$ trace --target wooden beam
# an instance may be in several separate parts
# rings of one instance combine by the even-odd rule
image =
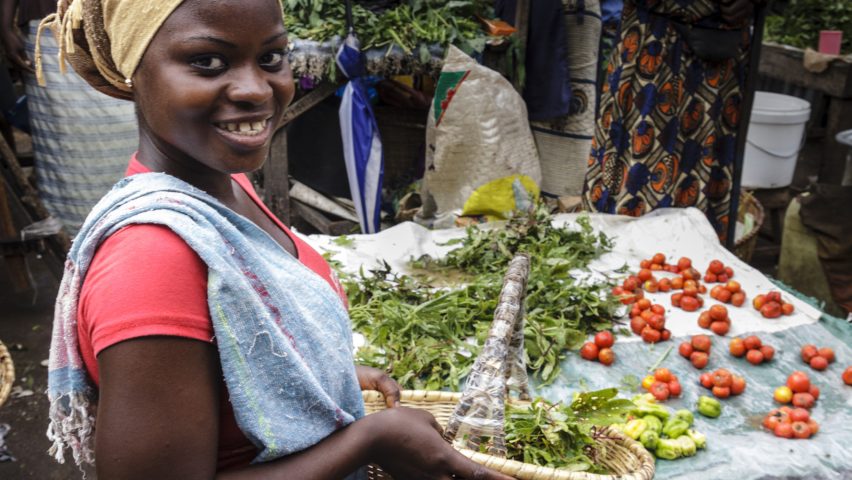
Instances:
[[[20,292],[28,290],[31,286],[29,280],[24,255],[7,255],[4,258],[12,283],[15,292]],[[0,236],[6,239],[17,239],[18,231],[15,225],[11,210],[9,207],[9,200],[7,195],[6,182],[4,178],[0,175]]]
[[[323,234],[327,235],[336,236],[358,232],[358,224],[349,220],[333,220],[329,218],[322,212],[306,204],[294,199],[292,205],[294,213],[304,220]]]
[[[286,125],[333,94],[339,86],[336,82],[325,82],[292,103],[287,109],[283,118],[283,124]]]
[[[820,91],[830,96],[840,98],[852,98],[852,65],[846,62],[836,61],[830,64],[826,71],[819,73],[814,73],[805,69],[803,65],[804,51],[793,47],[771,44],[764,44],[762,50],[759,66],[759,72],[766,77],[780,79],[795,85]]]
[[[527,45],[528,41],[529,28],[530,0],[517,0],[516,5],[514,26],[517,30],[515,34],[519,41],[520,58],[517,59],[513,75],[513,83],[515,87],[519,92],[523,90],[523,86],[521,83],[520,72],[525,68],[523,64],[526,60]]]
[[[272,212],[286,225],[291,226],[290,210],[289,181],[289,166],[287,150],[287,128],[283,127],[274,134],[269,157],[263,167],[263,199]]]

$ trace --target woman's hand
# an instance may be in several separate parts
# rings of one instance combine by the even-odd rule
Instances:
[[[400,388],[396,381],[389,377],[386,372],[375,368],[364,366],[356,365],[356,373],[361,390],[376,390],[383,394],[388,408],[400,407]]]
[[[472,461],[454,449],[442,438],[442,429],[431,414],[423,410],[401,407],[371,414],[355,423],[369,424],[371,431],[375,432],[369,455],[370,462],[377,464],[395,478],[402,478],[415,480],[426,479],[511,480],[511,477],[493,471]]]
[[[31,62],[27,57],[24,38],[17,28],[13,27],[9,28],[4,27],[1,35],[0,33],[0,41],[2,41],[7,59],[13,67],[24,72],[35,73]]]

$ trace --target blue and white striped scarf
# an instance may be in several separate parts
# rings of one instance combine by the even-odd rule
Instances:
[[[65,449],[69,448],[77,464],[94,462],[93,443],[97,394],[78,350],[77,311],[82,282],[98,245],[116,230],[131,224],[162,224],[175,231],[208,266],[208,303],[224,376],[239,428],[260,451],[254,462],[267,461],[305,449],[365,414],[353,362],[351,332],[347,313],[341,301],[328,283],[289,254],[267,233],[204,192],[176,178],[160,173],[145,173],[123,179],[95,206],[74,242],[66,262],[56,306],[49,363],[48,392],[50,403],[50,423],[47,434],[53,442],[51,453],[62,463]]]

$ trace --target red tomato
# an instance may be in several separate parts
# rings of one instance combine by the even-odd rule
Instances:
[[[845,369],[842,375],[842,379],[845,384],[848,385],[852,386],[852,366],[850,366]]]
[[[717,276],[717,281],[720,283],[727,283],[729,279],[729,276],[723,273]]]
[[[580,350],[580,354],[583,359],[593,361],[597,359],[599,351],[598,347],[592,342],[586,342]]]
[[[698,369],[702,369],[706,367],[709,361],[709,357],[707,353],[699,351],[694,351],[690,357],[690,360],[694,367]]]
[[[801,356],[802,360],[806,363],[810,363],[811,359],[819,354],[818,350],[816,346],[811,344],[807,344],[802,347],[801,352]]]
[[[661,332],[661,341],[668,341],[671,337],[671,331],[667,329],[663,329]]]
[[[792,425],[788,423],[779,423],[776,427],[774,431],[775,435],[782,438],[793,438],[793,432]]]
[[[818,349],[819,355],[820,356],[826,359],[828,363],[833,363],[835,360],[835,354],[832,348],[828,347],[823,347]]]
[[[654,263],[659,265],[663,265],[665,264],[666,256],[662,253],[657,253],[651,258],[652,263]]]
[[[688,296],[684,295],[680,301],[680,306],[684,311],[691,312],[697,311],[700,307],[699,301],[693,296]]]
[[[781,295],[779,291],[770,291],[766,296],[766,301],[768,302],[772,302],[772,301],[776,302],[780,304],[782,301]]]
[[[646,259],[647,260],[641,260],[640,263],[640,267],[641,269],[645,269],[650,268],[650,267],[652,263],[651,261]]]
[[[676,293],[671,295],[671,301],[672,305],[676,307],[680,307],[683,294],[681,293]]]
[[[747,361],[753,365],[760,365],[764,360],[764,356],[760,349],[756,349],[754,350],[749,350],[746,356]]]
[[[782,312],[780,304],[776,302],[769,302],[760,307],[760,314],[766,318],[777,318],[781,316]]]
[[[661,339],[661,333],[659,330],[653,329],[650,325],[646,325],[641,334],[643,340],[647,343],[658,343]]]
[[[806,422],[810,419],[810,415],[807,409],[801,408],[794,408],[790,415],[791,420],[794,422]]]
[[[594,338],[594,343],[600,348],[607,348],[612,347],[614,343],[614,339],[613,334],[609,331],[601,331],[596,334]]]
[[[732,382],[733,378],[732,374],[726,369],[718,369],[712,373],[712,377],[714,386],[721,387],[730,387]]]
[[[815,370],[820,371],[824,370],[828,368],[828,361],[824,357],[820,356],[816,356],[811,359],[810,364],[811,368]]]
[[[673,380],[668,383],[668,386],[671,396],[677,397],[681,395],[682,391],[682,389],[681,385],[678,380]]]
[[[819,430],[819,424],[813,419],[809,419],[808,422],[807,422],[811,432],[811,435],[815,435]]]
[[[760,311],[762,307],[766,302],[766,296],[762,294],[758,294],[753,300],[753,306],[756,310]]]
[[[780,424],[780,418],[778,415],[774,415],[770,413],[764,418],[763,422],[763,426],[769,430],[774,432],[775,428]]]
[[[725,288],[726,289],[733,294],[742,292],[741,291],[741,287],[740,283],[736,281],[731,280],[726,283]],[[730,278],[734,275],[729,275]]]
[[[663,316],[655,314],[652,314],[650,318],[647,320],[647,324],[653,328],[662,331],[665,327],[665,320]]]
[[[671,280],[667,278],[662,278],[658,283],[658,288],[660,292],[669,292],[672,288],[671,284]]]
[[[703,278],[704,283],[716,283],[717,279],[716,275],[712,273],[706,273]]]
[[[679,352],[681,356],[688,359],[693,352],[694,350],[691,344],[687,342],[684,342],[680,344],[679,348]],[[852,367],[850,367],[850,371],[852,372]]]
[[[730,302],[733,306],[740,307],[744,304],[745,300],[745,295],[741,292],[736,292],[731,295]]]
[[[712,391],[713,395],[720,399],[724,399],[729,397],[731,393],[730,387],[723,387],[713,386]]]
[[[809,393],[794,393],[792,404],[796,407],[804,408],[809,409],[813,407],[815,400],[813,396]]]
[[[730,328],[730,323],[725,321],[714,321],[711,325],[710,329],[714,333],[718,335],[723,336],[729,332]]]
[[[639,309],[641,314],[641,310],[646,310],[650,308],[651,308],[651,302],[649,299],[643,298],[638,301],[636,305]]]
[[[815,400],[819,400],[818,399],[820,395],[820,389],[815,385],[811,384],[810,388],[808,393],[809,393],[813,396]]]
[[[707,271],[717,275],[723,273],[724,273],[724,264],[720,261],[715,259],[710,262]]]
[[[647,324],[646,321],[639,316],[632,317],[630,325],[631,329],[635,334],[640,335],[642,331]]]
[[[734,395],[739,395],[744,392],[746,386],[746,382],[744,378],[739,376],[734,376],[732,380],[731,387],[731,393]]]
[[[665,309],[662,305],[658,304],[655,304],[650,307],[651,312],[654,314],[661,315],[665,316]]]
[[[640,281],[640,282],[644,282],[652,278],[653,278],[653,274],[651,270],[649,269],[642,269],[638,272],[637,276]]]
[[[772,346],[766,345],[762,345],[760,348],[760,352],[762,353],[764,357],[764,361],[771,361],[774,356],[775,350]]]
[[[703,352],[709,352],[711,348],[712,344],[710,337],[706,335],[700,334],[692,337],[691,342],[694,349]]]
[[[759,337],[753,335],[745,337],[743,341],[747,350],[759,349],[761,347],[762,343]]]
[[[794,308],[793,304],[789,303],[782,303],[781,306],[781,312],[785,315],[790,315],[794,312]]]
[[[798,439],[806,439],[811,436],[811,432],[809,427],[806,422],[798,421],[794,421],[791,426],[793,433],[794,437]]]
[[[602,348],[598,354],[598,360],[603,364],[607,366],[611,365],[615,359],[615,355],[613,351],[609,348]]]
[[[671,280],[672,288],[673,289],[677,290],[678,289],[682,289],[684,284],[684,281],[682,277],[676,277]]]
[[[659,381],[654,383],[651,387],[650,392],[658,401],[664,401],[668,399],[671,394],[667,384]]]
[[[721,302],[726,303],[730,303],[731,301],[732,295],[729,291],[725,289],[721,289],[718,293],[716,299]]]
[[[673,376],[670,370],[666,368],[659,368],[654,371],[654,376],[656,380],[662,382],[667,383],[673,380]]]
[[[810,388],[810,382],[808,376],[804,372],[798,371],[794,371],[788,378],[787,382],[787,386],[795,393],[801,393],[808,392]]]
[[[703,311],[699,316],[698,321],[698,325],[702,328],[709,329],[712,323],[713,323],[708,311]]]
[[[734,272],[732,268],[727,266],[724,269],[725,276],[732,277],[734,276]]]
[[[712,376],[710,373],[704,372],[706,373],[701,374],[699,378],[699,380],[702,386],[709,389],[713,387],[713,383]]]
[[[721,305],[713,305],[708,311],[709,315],[713,321],[724,321],[728,319],[728,312],[727,308]]]
[[[729,346],[729,350],[731,355],[738,358],[743,357],[746,353],[747,349],[743,340],[737,337],[731,340]]]
[[[677,265],[678,269],[682,271],[691,268],[692,264],[691,265],[691,261],[692,260],[687,257],[682,257],[678,260]]]

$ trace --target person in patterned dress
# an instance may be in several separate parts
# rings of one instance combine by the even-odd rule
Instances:
[[[749,35],[748,28],[756,0],[625,0],[619,42],[611,55],[602,89],[600,106],[583,191],[583,206],[590,211],[639,216],[658,208],[673,207],[696,207],[703,210],[723,242],[726,237],[732,185],[732,174],[748,61]],[[711,35],[724,31],[739,31],[738,45],[725,60],[706,60],[687,41],[687,30],[694,27],[711,29]]]

